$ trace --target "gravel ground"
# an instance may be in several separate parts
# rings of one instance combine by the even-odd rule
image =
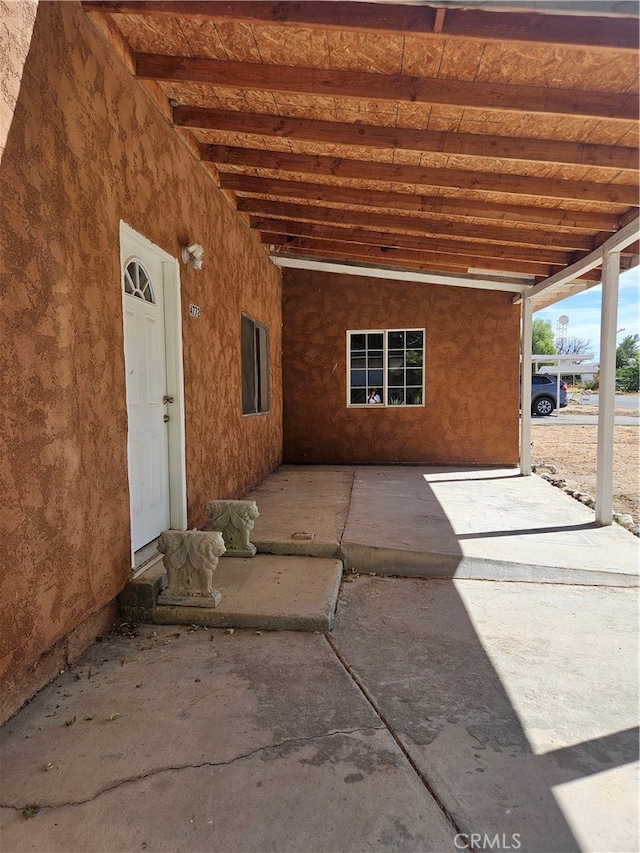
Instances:
[[[563,477],[569,486],[595,495],[596,477],[597,425],[537,425],[534,418],[532,425],[532,461],[534,465],[543,463],[557,466],[559,476]],[[613,505],[614,511],[631,514],[636,522],[640,521],[640,423],[639,426],[616,426],[614,432],[614,468]],[[571,405],[562,411],[587,414],[597,414],[597,407]],[[615,412],[620,415],[634,414],[632,410],[622,409]]]

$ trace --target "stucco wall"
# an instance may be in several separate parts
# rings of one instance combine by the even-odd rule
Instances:
[[[383,463],[514,464],[518,462],[519,312],[510,293],[370,279],[290,269],[283,273],[283,312],[284,454],[286,463]],[[386,407],[346,408],[346,330],[425,327],[426,331],[426,394],[424,407]]]
[[[282,449],[281,328],[280,274],[207,175],[75,3],[40,3],[0,171],[2,263],[4,268],[0,333],[2,341],[3,428],[0,435],[3,545],[0,676],[9,695],[38,655],[118,594],[130,573],[129,511],[119,234],[120,219],[176,258],[186,241],[202,242],[206,253],[204,268],[198,272],[181,264],[189,525],[201,525],[207,498],[240,496],[279,463]],[[240,374],[240,314],[243,310],[268,327],[271,334],[271,414],[242,418]],[[189,317],[189,303],[200,305],[201,319]]]

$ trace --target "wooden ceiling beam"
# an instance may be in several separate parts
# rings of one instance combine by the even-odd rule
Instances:
[[[337,30],[369,31],[394,35],[417,35],[490,41],[516,41],[591,48],[598,50],[637,50],[637,29],[632,18],[589,17],[583,16],[499,12],[480,10],[447,9],[444,18],[440,9],[425,5],[414,6],[371,3],[303,2],[201,2],[160,2],[133,0],[103,0],[83,3],[85,9],[97,8],[115,14],[166,15],[207,20],[237,21]]]
[[[638,100],[635,94],[558,89],[546,87],[487,83],[447,78],[425,78],[364,72],[277,65],[277,74],[271,65],[171,55],[136,53],[135,57],[136,75],[140,78],[174,83],[178,81],[244,89],[383,101],[445,105],[473,109],[552,115],[592,117],[616,121],[635,121],[638,117]]]
[[[173,119],[177,126],[324,143],[392,150],[398,149],[460,156],[574,165],[637,171],[639,166],[639,154],[636,148],[529,138],[446,132],[335,122],[312,119],[209,109],[195,106],[181,105],[173,109]]]
[[[584,278],[588,274],[602,266],[607,253],[614,252],[620,252],[627,247],[637,242],[640,231],[640,217],[636,217],[594,250],[571,265],[565,268],[514,299],[514,303],[526,299],[539,298],[540,294],[548,295],[557,293],[559,289],[575,278]]]
[[[330,254],[325,249],[317,248],[310,248],[293,252],[281,251],[271,251],[271,258],[295,258],[312,259],[329,262],[342,262],[346,261],[361,262],[368,262],[373,267],[380,269],[386,268],[400,270],[420,272],[467,274],[467,268],[455,264],[455,262],[448,263],[443,260],[437,263],[423,264],[406,259],[394,258],[371,257],[357,252],[341,252],[337,251]],[[542,280],[538,275],[534,278],[535,282]],[[503,276],[506,271],[501,273]]]
[[[355,187],[344,187],[327,184],[253,177],[241,174],[220,172],[219,179],[221,188],[231,190],[241,195],[266,195],[325,202],[333,204],[346,204],[420,212],[450,217],[475,218],[508,222],[540,224],[588,231],[601,230],[616,231],[620,226],[620,217],[609,214],[525,206],[495,204],[484,202],[437,197],[404,192],[388,192]]]
[[[423,217],[375,213],[371,211],[355,211],[350,209],[269,201],[261,198],[241,198],[237,198],[237,210],[252,214],[261,214],[274,218],[283,218],[321,222],[332,224],[341,222],[354,226],[360,226],[377,230],[394,230],[420,234],[465,237],[491,240],[501,243],[511,243],[571,251],[592,249],[592,241],[589,236],[555,230],[540,230],[482,225],[472,225],[451,221],[433,220]]]
[[[472,255],[478,258],[511,258],[515,260],[532,260],[547,265],[563,266],[575,260],[574,254],[559,250],[525,247],[508,244],[492,243],[486,240],[458,239],[451,239],[426,235],[402,234],[391,231],[378,231],[373,228],[355,227],[338,223],[330,225],[314,222],[297,221],[273,218],[259,215],[250,215],[250,226],[257,231],[288,237],[315,237],[338,241],[350,241],[369,245],[384,246],[440,252],[446,254],[463,254]]]
[[[623,264],[626,258],[626,263],[631,263],[631,266],[635,266],[634,259],[640,255],[640,241],[637,241],[627,246],[625,246],[620,250],[621,260],[621,271],[623,268]],[[585,257],[587,253],[583,252],[574,252],[567,263],[577,263]],[[594,248],[596,248],[605,241],[594,241]],[[250,216],[250,220],[254,219]]]
[[[448,187],[465,190],[515,194],[633,206],[638,205],[638,193],[636,184],[604,184],[579,181],[450,169],[441,169],[368,160],[356,160],[326,156],[304,155],[228,146],[202,144],[201,158],[221,166],[226,165],[324,175],[380,182],[391,182],[436,187]]]
[[[555,268],[537,262],[508,259],[484,258],[480,260],[478,256],[461,254],[456,255],[394,246],[379,246],[367,245],[347,240],[331,240],[314,237],[288,237],[276,234],[262,233],[262,242],[268,245],[277,245],[287,252],[303,252],[308,249],[321,251],[328,255],[347,255],[361,258],[383,260],[387,263],[407,262],[419,264],[423,266],[436,267],[440,264],[457,267],[466,271],[470,268],[485,268],[494,270],[540,276],[550,275]]]

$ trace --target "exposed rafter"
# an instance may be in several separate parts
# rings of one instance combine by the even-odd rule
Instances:
[[[401,264],[409,267],[451,269],[466,271],[481,266],[489,269],[542,277],[550,274],[552,269],[547,265],[536,262],[507,259],[484,259],[480,265],[477,257],[472,254],[451,254],[392,246],[371,246],[347,240],[329,240],[313,237],[299,237],[289,238],[274,234],[265,233],[262,240],[266,244],[279,247],[279,251],[299,253],[309,252],[326,257],[339,256],[354,259]]]
[[[391,231],[376,230],[374,222],[368,227],[356,227],[342,223],[329,224],[273,218],[259,215],[250,215],[250,226],[264,234],[277,235],[284,238],[304,237],[338,241],[347,241],[369,245],[416,249],[455,255],[459,253],[471,255],[475,258],[490,258],[522,260],[528,260],[532,258],[531,248],[507,243],[490,242],[485,238],[481,240],[467,239],[450,239],[439,235],[435,236],[408,234]],[[574,260],[572,254],[565,251],[537,248],[535,254],[535,262],[563,267]]]
[[[532,5],[513,0],[398,2],[208,2],[138,2],[120,0],[82,5],[209,175],[259,238],[281,255],[376,264],[387,270],[405,266],[412,276],[425,268],[472,278],[465,269],[491,269],[490,279],[510,274],[548,281],[568,266],[574,276],[566,287],[585,288],[600,274],[594,266],[574,268],[638,215],[638,9],[629,4],[565,2]],[[621,249],[624,264],[637,262],[637,245]]]
[[[469,217],[506,222],[537,223],[559,227],[590,231],[597,229],[604,231],[614,231],[620,226],[620,217],[611,214],[517,205],[503,205],[465,199],[460,200],[405,192],[388,192],[357,187],[342,187],[328,184],[261,178],[234,173],[220,173],[220,187],[244,195],[281,196],[294,199],[326,202],[333,204],[345,204],[428,213],[445,217]]]
[[[555,248],[569,251],[588,250],[592,249],[592,240],[587,236],[571,232],[498,226],[483,224],[476,225],[458,222],[437,220],[415,215],[379,214],[374,216],[371,212],[333,207],[286,203],[251,197],[238,199],[238,210],[250,213],[259,213],[272,217],[330,223],[344,222],[353,226],[371,227],[413,233],[488,240],[547,248]]]
[[[548,294],[555,288],[559,288],[589,272],[601,266],[605,255],[612,252],[620,252],[628,246],[636,242],[640,236],[640,218],[637,218],[625,226],[596,249],[578,261],[533,287],[524,294],[524,298],[535,300],[544,294]]]
[[[347,123],[265,114],[217,110],[187,105],[174,107],[173,116],[176,126],[307,141],[334,145],[339,144],[387,150],[407,150],[479,158],[540,162],[637,171],[639,166],[639,156],[637,148],[530,138],[432,131],[409,128],[376,126],[360,123]]]
[[[201,146],[201,159],[221,165],[240,166],[278,171],[325,175],[378,182],[385,181],[435,187],[448,187],[457,189],[586,201],[595,201],[606,204],[625,205],[636,205],[638,200],[637,186],[630,184],[608,184],[507,174],[485,173],[470,170],[429,168],[420,166],[350,159],[328,156],[303,155],[238,147],[206,144]]]
[[[277,74],[271,72],[269,66],[257,63],[237,62],[172,55],[135,53],[136,75],[142,79],[199,83],[217,86],[274,92],[293,92],[308,95],[462,107],[468,109],[601,118],[613,121],[633,121],[637,116],[638,105],[636,96],[623,93],[595,92],[513,84],[486,83],[448,78],[431,78],[279,65]]]
[[[162,2],[131,0],[100,0],[82,5],[116,13],[186,17],[202,20],[239,20],[249,23],[262,23],[336,30],[373,31],[396,35],[444,36],[449,39],[460,38],[487,41],[517,41],[572,46],[587,46],[600,50],[637,50],[637,34],[634,30],[633,18],[591,17],[575,17],[569,14],[548,16],[529,12],[512,13],[508,12],[448,8],[446,12],[435,3],[431,6],[394,6],[376,3],[312,2],[216,2]]]

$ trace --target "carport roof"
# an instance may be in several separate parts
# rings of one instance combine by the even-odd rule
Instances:
[[[83,7],[115,46],[181,137],[278,263],[365,272],[524,292],[535,286],[548,302],[600,281],[599,266],[580,263],[626,228],[632,237],[622,248],[622,268],[638,263],[638,5],[634,2],[379,3],[365,2],[83,2]]]

